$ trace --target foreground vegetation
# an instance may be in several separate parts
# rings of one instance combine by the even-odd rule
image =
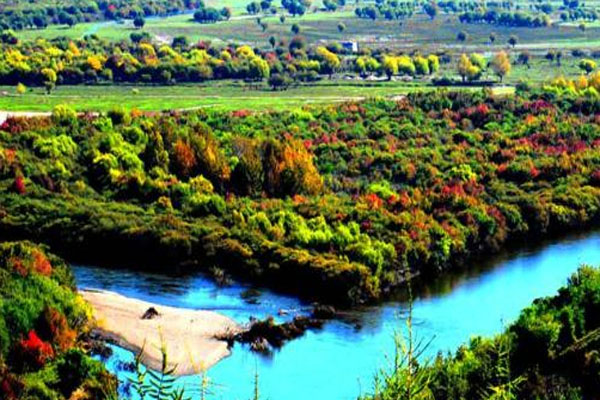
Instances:
[[[454,354],[440,355],[430,361],[417,360],[415,356],[423,348],[413,336],[399,339],[398,357],[392,368],[383,370],[378,376],[374,395],[365,397],[370,400],[451,399],[525,399],[558,400],[596,399],[600,388],[600,366],[598,359],[600,328],[598,313],[600,306],[600,270],[584,266],[571,276],[566,287],[561,288],[556,296],[534,300],[533,304],[522,311],[518,319],[506,328],[504,332],[492,338],[474,337],[469,344],[461,346]],[[409,320],[408,332],[413,332]]]
[[[9,242],[0,244],[0,398],[8,400],[18,399],[35,400],[84,399],[88,398],[103,399],[116,392],[116,379],[106,371],[101,362],[90,359],[81,342],[82,334],[86,332],[90,311],[87,305],[75,292],[74,280],[70,270],[63,261],[52,255],[46,253],[44,249],[27,242]]]
[[[452,354],[439,354],[431,360],[423,356],[426,347],[413,329],[412,320],[409,313],[407,337],[399,336],[397,352],[391,367],[382,370],[375,381],[374,394],[360,398],[367,400],[430,399],[508,399],[573,400],[594,398],[600,387],[597,357],[600,323],[597,316],[600,305],[600,270],[583,265],[554,296],[537,300],[500,334],[492,338],[476,337]],[[72,273],[62,260],[29,242],[5,242],[0,245],[0,384],[2,399],[60,400],[65,399],[117,399],[117,381],[98,361],[92,360],[85,349],[89,347],[83,340],[89,327],[89,308],[75,292]],[[192,398],[194,390],[178,387],[172,370],[146,371],[141,364],[143,357],[141,353],[136,359],[129,391],[150,400],[166,398]],[[205,398],[209,392],[207,380],[203,374],[199,398]],[[257,389],[252,398],[258,400],[260,395]],[[123,393],[123,400],[131,396]]]
[[[596,155],[600,130],[595,115],[600,106],[596,99],[499,98],[482,93],[414,94],[399,102],[379,100],[265,113],[204,111],[149,116],[117,110],[100,117],[76,116],[72,110],[59,106],[50,118],[8,120],[1,126],[1,204],[0,233],[4,238],[25,237],[47,242],[75,258],[157,265],[162,262],[245,276],[277,287],[334,302],[372,301],[402,282],[405,271],[412,270],[413,274],[434,274],[460,264],[483,251],[493,251],[525,237],[537,237],[596,223],[600,207],[600,190]]]

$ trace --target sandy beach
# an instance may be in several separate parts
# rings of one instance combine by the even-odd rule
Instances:
[[[167,349],[169,366],[177,366],[176,375],[196,374],[202,369],[207,369],[230,354],[226,341],[214,339],[229,332],[239,332],[242,328],[230,318],[211,311],[184,309],[164,306],[126,297],[113,292],[97,290],[83,290],[79,292],[93,307],[97,328],[103,336],[121,346],[137,353],[144,346],[144,365],[159,371],[162,361],[160,348],[162,339]],[[151,306],[160,314],[151,319],[142,319],[143,315]]]

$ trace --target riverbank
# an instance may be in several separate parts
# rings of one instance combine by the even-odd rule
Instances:
[[[413,312],[416,337],[426,341],[434,339],[424,356],[434,359],[438,353],[452,352],[475,336],[493,337],[519,318],[519,312],[537,298],[553,295],[582,262],[600,266],[600,232],[589,232],[554,239],[535,245],[507,251],[470,265],[468,269],[441,276],[427,286],[413,287]],[[394,334],[405,327],[407,304],[401,299],[343,312],[343,317],[326,323],[320,331],[310,332],[264,357],[253,354],[250,346],[236,346],[231,356],[209,370],[210,381],[220,384],[215,398],[244,399],[253,391],[254,375],[258,370],[262,397],[274,399],[301,400],[308,398],[315,400],[356,400],[358,394],[370,393],[374,372],[391,366],[385,358],[393,360]],[[183,275],[177,278],[135,269],[73,265],[78,287],[102,288],[129,296],[172,306],[205,309],[213,307],[237,321],[247,321],[251,315],[260,320],[274,314],[279,322],[286,320],[278,315],[277,310],[304,310],[308,305],[298,298],[264,289],[249,303],[241,298],[248,286],[234,280],[230,286],[220,288],[208,277],[199,273]],[[133,376],[118,369],[119,363],[132,361],[133,354],[116,347],[108,365],[123,380]],[[197,385],[198,377],[190,376],[177,381],[182,385]]]
[[[176,366],[176,375],[192,375],[209,368],[230,354],[227,342],[216,338],[239,332],[243,329],[232,319],[211,311],[185,309],[164,306],[126,297],[116,293],[100,290],[81,290],[80,294],[93,308],[98,331],[108,340],[126,349],[137,352],[144,348],[144,364],[152,369],[160,370],[162,362],[161,343],[167,347],[169,366]],[[152,309],[158,313],[147,312]]]

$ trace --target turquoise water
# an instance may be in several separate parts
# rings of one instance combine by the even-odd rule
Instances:
[[[406,312],[406,303],[398,301],[345,313],[342,319],[327,323],[323,330],[309,332],[301,338],[291,342],[270,357],[258,356],[237,344],[231,356],[210,369],[208,375],[213,383],[213,399],[246,400],[252,396],[254,372],[258,369],[261,398],[273,400],[348,400],[370,391],[374,371],[387,365],[385,357],[393,355],[393,332],[403,327],[403,316]],[[553,294],[582,263],[600,265],[600,233],[596,232],[564,239],[525,250],[503,254],[482,262],[477,262],[466,272],[445,277],[415,291],[414,317],[417,336],[434,339],[428,353],[433,356],[439,351],[452,351],[475,335],[490,335],[498,332],[535,298]],[[220,289],[202,275],[171,276],[142,273],[124,269],[108,269],[85,266],[74,266],[79,287],[112,290],[127,296],[171,306],[216,310],[244,324],[250,316],[261,317],[276,315],[280,309],[291,310],[286,318],[309,311],[310,306],[294,298],[262,290],[256,304],[248,304],[239,296],[248,287],[238,284]],[[132,359],[131,353],[115,347],[115,355],[107,364],[114,369],[117,361]],[[180,381],[190,387],[197,387],[198,377],[183,377]]]

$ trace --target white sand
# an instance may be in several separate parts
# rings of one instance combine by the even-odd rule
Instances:
[[[229,318],[214,312],[208,311],[185,309],[164,306],[129,298],[109,291],[91,290],[83,290],[79,293],[92,305],[97,326],[100,333],[122,347],[138,353],[144,345],[144,364],[154,370],[160,370],[162,363],[161,340],[166,345],[169,366],[177,366],[176,375],[196,374],[211,367],[230,353],[226,342],[215,338],[231,332],[239,332],[242,328]],[[152,319],[140,319],[149,307],[154,307],[160,315]]]

